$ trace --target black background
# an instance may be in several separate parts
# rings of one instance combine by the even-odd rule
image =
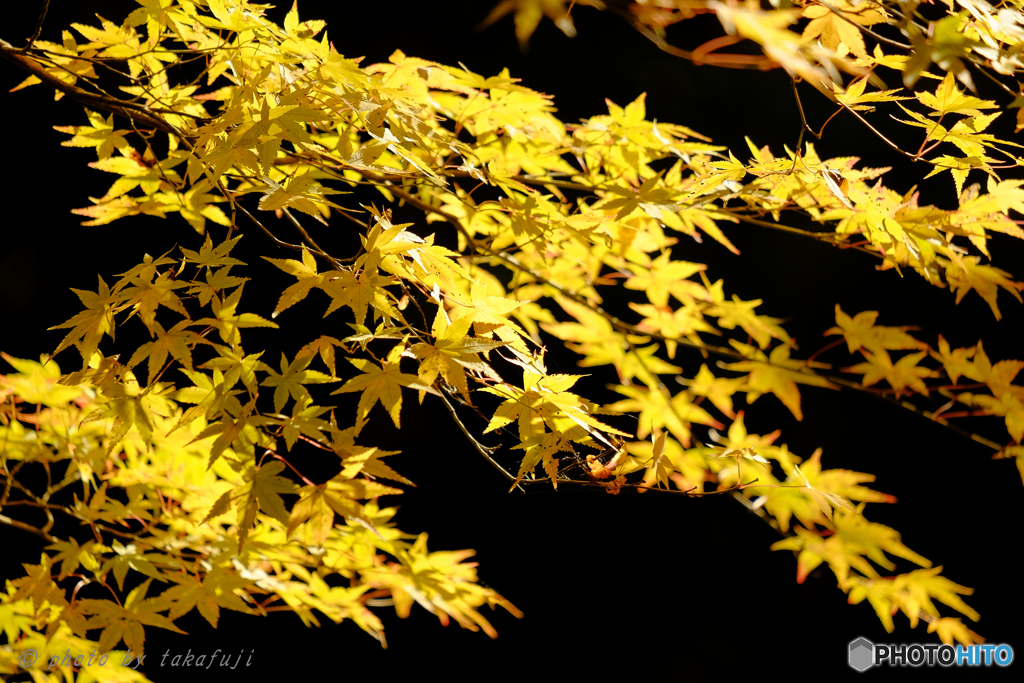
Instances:
[[[876,642],[938,642],[923,626],[912,632],[903,614],[895,616],[897,631],[887,635],[867,603],[849,607],[830,570],[820,569],[798,586],[794,555],[768,549],[781,536],[730,499],[563,491],[510,495],[505,481],[460,438],[442,408],[427,401],[420,409],[407,395],[401,433],[393,434],[378,407],[361,442],[403,450],[389,463],[419,486],[382,503],[401,506],[397,526],[409,532],[429,531],[431,550],[476,549],[481,579],[513,602],[526,617],[485,612],[500,634],[497,641],[438,621],[417,606],[407,621],[381,607],[389,645],[387,651],[349,622],[308,631],[293,614],[260,618],[224,612],[215,632],[194,612],[176,622],[189,636],[147,629],[147,675],[156,681],[180,681],[186,672],[157,666],[160,654],[244,650],[261,673],[345,679],[375,671],[405,676],[418,669],[440,677],[581,675],[601,679],[620,673],[702,681],[743,674],[799,677],[849,675],[845,647],[860,635]],[[533,89],[554,94],[563,122],[607,112],[604,97],[622,106],[647,91],[648,118],[687,125],[748,159],[744,135],[782,155],[782,144],[795,145],[800,123],[789,81],[780,70],[764,73],[697,67],[663,53],[614,16],[581,6],[574,12],[580,35],[570,40],[545,20],[525,53],[519,50],[510,18],[477,33],[491,2],[307,2],[300,4],[301,19],[323,18],[340,53],[384,62],[393,50],[494,76],[503,66]],[[905,544],[944,568],[943,575],[977,590],[967,601],[983,616],[972,628],[992,642],[1019,645],[1024,598],[1013,548],[1019,544],[1021,480],[1011,461],[991,461],[991,450],[896,407],[866,396],[804,388],[802,424],[769,395],[747,410],[747,428],[754,434],[783,429],[779,441],[804,458],[821,445],[824,468],[845,468],[878,474],[874,487],[899,498],[898,505],[869,505],[867,517],[901,530]],[[81,106],[38,86],[2,97],[5,191],[0,247],[0,351],[30,359],[55,348],[64,332],[46,330],[80,310],[70,288],[95,289],[97,272],[108,281],[141,260],[180,245],[197,250],[202,241],[181,218],[134,217],[98,227],[82,227],[69,211],[106,192],[111,176],[86,168],[94,152],[59,147],[67,137],[50,126],[85,124]],[[950,291],[929,286],[914,273],[874,272],[875,259],[742,224],[725,230],[743,254],[736,257],[712,241],[680,243],[678,257],[709,264],[709,276],[726,280],[726,293],[766,301],[758,312],[785,317],[805,356],[821,345],[838,302],[847,313],[880,309],[880,324],[920,326],[919,337],[933,344],[939,331],[955,346],[971,346],[981,337],[992,360],[1019,357],[1021,306],[1003,293],[999,300],[1005,318],[997,324],[983,301],[971,292],[958,307]],[[869,166],[894,166],[885,184],[904,192],[922,175],[851,120],[840,115],[817,146],[822,157],[861,156]],[[245,335],[247,351],[268,347],[268,362],[321,334],[339,335],[340,321],[308,311],[279,319],[281,332]],[[93,11],[118,22],[137,5],[127,0],[83,3],[53,0],[42,38],[59,42],[59,30],[72,22],[95,23]],[[18,562],[38,562],[41,541],[6,527],[0,536],[5,578],[22,575]],[[5,6],[0,37],[23,45],[36,21],[36,1]],[[287,276],[247,285],[242,308],[268,317]],[[250,230],[235,253],[251,265],[239,275],[264,273],[259,254],[292,259]],[[953,183],[947,175],[922,184],[922,201],[953,209]],[[1021,246],[998,234],[991,242],[996,266],[1019,272]],[[715,21],[698,20],[671,35],[685,47],[693,48],[719,31]],[[809,120],[817,126],[833,112],[814,91],[800,86]],[[1006,436],[998,417],[963,423],[998,441]],[[681,351],[675,362],[692,378],[704,360]],[[117,345],[104,341],[107,354],[133,348],[140,338],[118,332]],[[0,68],[4,91],[25,77],[6,61]],[[572,359],[552,353],[553,369],[572,373]],[[74,349],[57,358],[66,371],[79,361]],[[248,675],[240,669],[216,674],[220,681]],[[268,16],[280,24],[288,7],[283,4]],[[610,381],[599,367],[593,387]],[[822,359],[846,364],[843,352]],[[421,234],[447,227],[421,225]]]

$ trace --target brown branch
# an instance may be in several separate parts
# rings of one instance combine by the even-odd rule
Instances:
[[[907,401],[875,393],[860,385],[841,378],[827,377],[831,381],[840,385],[875,397],[913,412],[960,435],[982,444],[996,451],[1004,451],[1004,446],[970,431],[950,423],[936,413],[930,412]]]
[[[731,209],[719,209],[720,212],[725,213],[733,217],[739,221],[787,233],[810,238],[815,240],[838,244],[843,241],[843,238],[835,233],[807,231],[782,224],[766,221],[747,216],[744,214],[734,213]]]
[[[26,45],[21,51],[28,51],[39,37],[40,37],[43,24],[47,15],[50,3],[50,0],[43,0],[43,6],[31,37]]]
[[[149,108],[143,105],[89,92],[75,85],[65,83],[48,72],[38,61],[22,54],[22,51],[0,38],[0,56],[71,98],[86,106],[122,116],[146,127],[150,127],[180,138],[190,137],[157,115]]]
[[[480,443],[467,429],[458,416],[453,407],[445,395],[445,390],[442,390],[440,396],[447,410],[465,437],[470,441],[474,448],[479,453],[509,481],[513,482],[513,487],[518,488],[523,491],[522,487],[511,474],[495,460],[491,455],[493,448],[489,448]]]
[[[808,358],[806,362],[810,363],[821,354],[824,352],[842,344],[846,341],[844,337],[840,337],[840,338],[832,341],[816,351]]]
[[[289,220],[301,235],[303,239],[312,249],[313,253],[327,259],[336,270],[342,270],[342,266],[340,262],[335,259],[329,254],[322,249],[318,245],[288,208],[284,208],[283,213]]]
[[[517,175],[509,176],[511,180],[525,184],[543,186],[549,185],[560,188],[575,190],[583,192],[594,192],[602,188],[590,186],[575,182],[555,179],[548,177],[539,177],[519,174]],[[468,171],[450,170],[443,173],[447,177],[477,177]]]
[[[658,48],[667,53],[687,60],[699,65],[708,64],[725,68],[746,69],[756,69],[764,71],[782,66],[765,55],[726,54],[722,55],[710,55],[710,50],[714,47],[691,51],[685,50],[669,43],[647,26],[625,11],[619,11],[613,7],[613,11],[621,17],[642,35],[655,44]]]
[[[921,161],[922,159],[903,150],[897,145],[890,140],[873,126],[862,116],[856,111],[841,101],[837,101],[843,108],[851,113],[892,149],[914,161]]]
[[[56,543],[57,539],[41,529],[20,521],[13,519],[0,513],[0,524],[6,525],[26,531],[35,535],[51,543]]]

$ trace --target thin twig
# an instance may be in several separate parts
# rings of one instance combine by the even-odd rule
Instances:
[[[13,519],[0,513],[0,524],[6,525],[26,531],[35,535],[53,544],[58,540],[45,531],[26,523]]]
[[[64,93],[73,99],[87,106],[137,120],[145,127],[151,127],[180,138],[188,137],[174,126],[157,116],[147,107],[123,100],[93,94],[79,87],[61,81],[53,76],[36,61],[21,54],[21,50],[0,38],[0,57],[12,62],[47,84]]]
[[[321,249],[305,229],[288,208],[284,208],[283,213],[289,220],[307,243],[315,250],[317,254],[325,258],[338,270],[342,269],[341,264],[325,251]]]
[[[874,38],[878,41],[905,50],[913,50],[912,46],[887,38],[852,20],[843,14],[840,10],[823,0],[817,0],[817,2],[860,31]]]
[[[897,145],[890,140],[873,126],[862,116],[856,111],[841,101],[838,101],[843,108],[851,113],[866,126],[877,136],[890,147],[901,154],[915,161],[920,161],[920,158],[903,150]]]
[[[803,143],[805,132],[809,132],[820,140],[821,136],[809,127],[804,110],[802,105],[802,101],[797,88],[797,82],[796,78],[791,78],[790,80],[794,96],[797,104],[801,122],[801,129],[796,147],[798,155]],[[793,165],[790,172],[794,171],[796,164],[796,155],[794,155]]]
[[[685,59],[699,65],[708,64],[725,68],[746,69],[756,69],[764,71],[780,67],[779,64],[765,55],[754,55],[736,54],[718,55],[713,58],[702,58],[701,53],[688,51],[671,44],[626,11],[612,6],[611,9],[645,37],[666,53]]]
[[[23,52],[30,50],[35,42],[41,36],[42,27],[48,12],[50,0],[43,0],[43,6],[35,26],[33,33],[25,47],[19,51]]]
[[[468,430],[462,422],[446,396],[447,390],[442,387],[442,392],[439,394],[445,406],[452,418],[456,423],[460,430],[478,452],[509,481],[514,483],[515,487],[525,492],[519,482],[516,482],[516,477],[513,476],[492,457],[490,453],[491,449],[480,443]]]

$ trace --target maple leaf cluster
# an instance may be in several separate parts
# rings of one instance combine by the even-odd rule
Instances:
[[[896,530],[866,520],[865,505],[895,500],[870,488],[872,474],[822,468],[820,449],[805,459],[776,444],[780,433],[749,434],[738,406],[771,393],[800,421],[803,387],[873,393],[893,399],[938,393],[951,401],[931,419],[983,414],[1001,418],[1011,442],[980,439],[1024,471],[1024,387],[1013,383],[1024,361],[990,361],[981,346],[953,349],[941,335],[934,348],[902,327],[876,326],[878,312],[835,313],[837,342],[807,356],[761,299],[743,300],[701,263],[680,259],[687,243],[708,238],[739,255],[726,230],[742,222],[868,253],[885,269],[908,270],[962,298],[975,291],[1000,319],[1001,291],[1019,299],[1024,284],[987,263],[992,233],[1024,238],[1015,215],[1024,213],[1024,181],[1000,178],[1002,167],[1024,165],[1015,144],[987,133],[1000,104],[976,97],[964,62],[977,57],[1003,75],[1016,73],[1021,21],[976,2],[923,31],[904,24],[914,51],[905,59],[868,46],[866,28],[895,23],[888,5],[808,2],[795,9],[762,10],[756,3],[635,3],[634,21],[665,47],[664,29],[698,10],[717,14],[731,41],[753,40],[765,54],[731,62],[784,67],[861,121],[879,105],[899,106],[905,125],[924,131],[920,149],[907,155],[954,180],[958,206],[947,209],[921,204],[916,190],[900,194],[883,185],[886,168],[862,168],[857,157],[820,159],[812,143],[775,153],[748,140],[747,161],[684,126],[648,120],[644,96],[572,125],[557,119],[551,97],[520,84],[506,71],[490,77],[394,52],[387,63],[365,65],[336,51],[321,21],[301,21],[294,6],[279,27],[247,0],[160,0],[135,10],[122,24],[73,25],[58,44],[39,39],[15,59],[39,82],[80,99],[102,65],[117,64],[131,99],[91,96],[86,125],[57,126],[72,147],[95,147],[93,168],[114,176],[108,192],[75,212],[97,226],[134,215],[182,214],[196,242],[135,265],[94,291],[74,289],[85,309],[56,328],[69,330],[51,355],[77,348],[82,367],[64,375],[47,355],[37,362],[4,356],[16,372],[0,377],[0,455],[8,481],[23,467],[62,464],[61,479],[45,493],[81,486],[67,514],[91,526],[98,540],[80,545],[22,523],[52,544],[0,597],[10,642],[86,642],[93,631],[101,651],[123,644],[141,653],[145,626],[176,630],[175,620],[195,608],[215,627],[220,608],[259,613],[272,595],[308,624],[349,619],[384,645],[383,628],[369,601],[387,595],[401,617],[416,603],[440,618],[495,635],[479,606],[516,607],[478,582],[470,551],[437,552],[391,525],[395,510],[377,502],[411,483],[382,460],[397,454],[367,443],[366,425],[400,428],[411,397],[440,402],[472,446],[516,488],[584,486],[692,496],[736,495],[788,537],[772,547],[796,551],[798,581],[824,562],[854,604],[867,599],[889,631],[901,609],[914,627],[922,620],[946,642],[979,642],[979,636],[935,607],[933,598],[975,621],[979,615],[958,596],[971,593],[903,544]],[[266,257],[282,290],[269,318],[242,309],[245,264],[231,254],[243,234],[297,258]],[[546,15],[571,34],[562,2],[501,2],[488,21],[514,11],[522,42]],[[548,372],[545,349],[558,342],[609,382],[606,395],[590,395],[581,375]],[[249,329],[283,327],[304,341],[274,364],[241,344]],[[84,575],[121,591],[130,572],[147,577],[120,602],[68,594],[66,579]],[[338,459],[339,474],[314,483],[291,460],[292,449],[311,449]],[[149,339],[124,356],[105,355],[103,348],[134,317]],[[898,71],[907,89],[923,77],[935,83],[909,96],[882,86],[880,69]],[[724,359],[687,375],[674,363],[683,351]],[[352,410],[325,405],[321,383],[355,396]],[[188,54],[203,55],[202,79],[175,80]],[[855,363],[825,363],[814,359],[844,342]],[[897,571],[892,556],[922,567],[884,580],[878,569]],[[0,671],[17,671],[16,650],[0,651]],[[21,502],[22,488],[7,485],[0,508]],[[353,234],[351,249],[335,247],[336,224]],[[315,335],[302,323],[313,313],[327,320]],[[330,587],[329,573],[349,578],[349,588]],[[399,211],[417,214],[416,222],[395,222]],[[170,587],[147,597],[154,580]],[[985,190],[967,179],[984,172]]]

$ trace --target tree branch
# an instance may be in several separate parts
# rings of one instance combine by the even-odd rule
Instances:
[[[43,0],[43,6],[32,34],[27,44],[21,51],[25,51],[29,50],[41,34],[42,27],[48,12],[50,0]]]
[[[146,106],[89,92],[75,85],[65,83],[48,72],[39,62],[23,55],[24,49],[18,49],[0,37],[0,56],[76,101],[89,107],[123,116],[144,127],[150,127],[181,138],[191,138],[160,117]]]
[[[51,543],[55,543],[57,539],[41,529],[20,521],[13,519],[0,513],[0,524],[6,525],[26,531],[35,535]]]

